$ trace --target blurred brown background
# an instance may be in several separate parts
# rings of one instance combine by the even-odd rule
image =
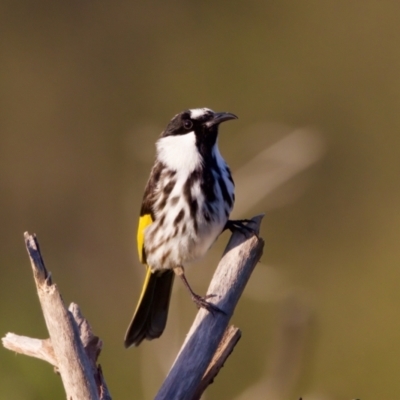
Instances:
[[[255,157],[296,128],[311,127],[325,150],[310,165],[284,180],[265,196],[263,191],[273,177],[268,162],[256,169],[266,179],[259,179],[260,199],[251,199],[243,217],[266,211],[262,235],[266,240],[266,251],[232,320],[243,330],[243,337],[215,383],[208,390],[206,399],[321,399],[393,399],[399,397],[400,323],[398,316],[400,265],[400,160],[400,5],[398,1],[264,1],[90,2],[86,1],[40,2],[2,0],[0,4],[0,181],[1,185],[0,298],[0,335],[9,331],[36,337],[47,337],[23,242],[23,231],[37,232],[47,265],[67,302],[76,301],[105,345],[100,361],[114,399],[154,397],[197,311],[178,281],[173,296],[170,319],[165,334],[158,340],[126,351],[121,343],[138,296],[144,272],[136,256],[135,231],[142,194],[154,157],[154,141],[172,116],[186,108],[203,107],[236,113],[240,119],[221,128],[220,149],[235,174]],[[64,397],[61,381],[48,364],[0,349],[0,385],[3,399],[52,399]],[[203,293],[228,237],[225,233],[199,266],[188,273],[198,292]],[[238,197],[246,200],[245,177],[237,180]],[[290,164],[292,152],[283,148],[283,158]]]

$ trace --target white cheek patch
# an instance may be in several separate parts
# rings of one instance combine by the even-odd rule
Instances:
[[[190,115],[192,119],[198,119],[205,115],[210,113],[214,113],[211,109],[207,108],[198,108],[196,109],[191,109],[190,111]]]
[[[180,170],[182,169],[187,172],[191,172],[197,168],[202,164],[202,158],[196,146],[196,137],[193,131],[183,135],[176,135],[164,137],[159,139],[156,144],[158,159],[168,167],[173,170]]]

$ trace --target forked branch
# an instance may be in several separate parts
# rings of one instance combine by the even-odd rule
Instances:
[[[264,242],[258,235],[263,215],[252,218],[250,225],[256,233],[251,235],[236,231],[232,235],[213,277],[208,289],[208,294],[215,295],[210,299],[225,313],[216,313],[212,314],[203,309],[200,309],[181,349],[168,375],[156,397],[156,400],[183,399],[190,399],[199,398],[200,387],[205,389],[203,377],[222,339],[234,310],[252,273],[262,254]],[[212,379],[208,379],[210,384]]]
[[[46,360],[54,366],[61,376],[68,399],[81,400],[107,400],[111,399],[100,368],[96,363],[102,344],[98,337],[94,336],[88,322],[82,315],[77,305],[73,304],[67,309],[58,290],[45,266],[36,237],[25,232],[25,241],[30,259],[36,286],[42,310],[50,338],[43,340],[28,338],[8,333],[2,340],[5,347],[18,352]]]

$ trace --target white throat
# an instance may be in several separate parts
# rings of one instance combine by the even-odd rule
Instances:
[[[190,132],[183,135],[173,135],[160,138],[156,144],[158,160],[165,164],[169,169],[178,170],[182,169],[188,172],[191,172],[197,168],[202,164],[202,158],[196,146],[196,137],[194,132]]]

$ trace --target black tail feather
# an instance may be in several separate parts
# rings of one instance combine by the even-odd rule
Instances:
[[[145,283],[146,287],[143,289],[143,293],[127,331],[125,337],[124,345],[127,348],[133,345],[138,346],[144,339],[151,340],[160,337],[164,330],[166,325],[172,287],[175,275],[174,270],[161,270],[163,271],[149,272],[150,276],[146,279]]]

